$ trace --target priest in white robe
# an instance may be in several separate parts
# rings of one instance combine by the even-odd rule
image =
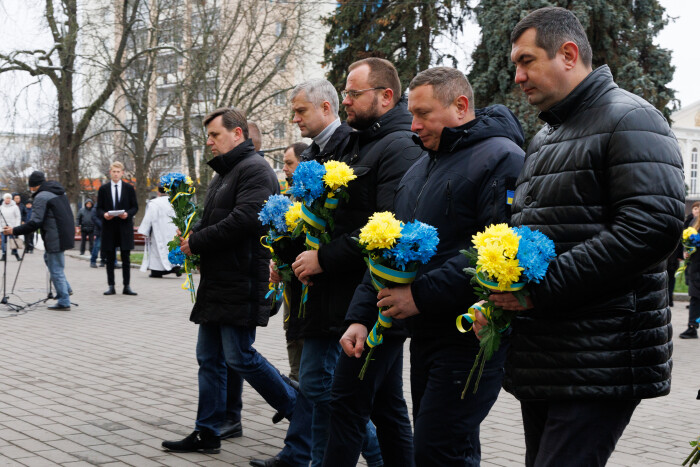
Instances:
[[[175,237],[177,229],[171,218],[176,215],[167,197],[159,186],[158,188],[158,196],[147,203],[145,215],[137,231],[146,237],[146,243],[143,260],[140,270],[144,272],[148,270],[152,271],[148,277],[160,277],[173,272],[180,276],[180,268],[171,264],[168,260],[168,248],[167,243]]]

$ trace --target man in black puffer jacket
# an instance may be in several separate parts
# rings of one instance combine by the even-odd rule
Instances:
[[[181,248],[184,254],[199,254],[201,259],[201,278],[190,320],[199,324],[197,359],[199,363],[199,404],[194,432],[182,441],[163,441],[163,447],[171,451],[218,453],[220,447],[219,430],[226,410],[226,365],[237,372],[274,408],[284,416],[290,419],[296,404],[297,394],[276,369],[253,348],[256,327],[267,325],[271,305],[267,298],[269,253],[259,242],[264,230],[257,217],[259,210],[269,196],[280,191],[274,172],[266,161],[256,152],[248,134],[246,118],[242,112],[232,108],[220,108],[208,115],[204,121],[208,134],[207,143],[215,157],[207,163],[216,173],[207,190],[202,217],[188,237],[181,239]]]
[[[511,57],[516,66],[515,78],[546,124],[530,143],[515,195],[512,223],[540,230],[555,242],[557,255],[541,283],[530,286],[531,298],[527,309],[514,320],[511,347],[506,365],[504,387],[521,401],[526,443],[526,465],[604,466],[641,399],[663,396],[670,392],[672,343],[671,312],[667,305],[665,260],[679,242],[683,221],[684,193],[682,163],[678,144],[662,114],[643,99],[617,87],[607,65],[592,71],[592,53],[584,30],[572,12],[561,8],[542,8],[525,17],[513,30]],[[511,293],[493,296],[496,304],[521,311]]]
[[[437,67],[419,73],[410,84],[409,109],[413,115],[413,128],[427,152],[406,174],[397,188],[394,207],[397,218],[405,222],[417,220],[436,227],[440,241],[435,256],[426,264],[419,267],[417,277],[411,285],[385,289],[377,294],[368,277],[356,291],[347,318],[352,324],[341,341],[347,355],[361,358],[365,339],[376,319],[377,305],[391,307],[383,314],[395,318],[405,318],[411,335],[411,390],[413,402],[415,466],[451,466],[480,465],[479,425],[496,399],[501,387],[506,344],[487,364],[476,396],[469,391],[463,400],[461,395],[469,372],[480,347],[474,335],[459,334],[454,322],[475,300],[469,277],[463,271],[470,261],[458,251],[470,247],[472,236],[490,224],[508,222],[510,215],[509,196],[523,163],[523,133],[519,122],[507,108],[498,106],[474,110],[472,89],[464,74],[453,68]],[[378,429],[388,420],[385,389],[379,388],[377,398],[366,400],[363,415],[371,415]],[[340,419],[351,419],[344,412],[354,413],[351,394],[347,392],[334,401],[334,414]],[[387,352],[386,343],[402,324],[400,319],[385,334],[385,342],[378,346],[375,355]],[[363,359],[357,358],[355,378]],[[372,371],[375,362],[371,362],[368,371]],[[400,380],[399,372],[391,377]]]

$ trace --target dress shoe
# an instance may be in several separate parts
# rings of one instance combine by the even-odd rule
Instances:
[[[283,461],[278,457],[275,457],[267,459],[252,459],[249,464],[254,467],[291,467],[290,464]]]
[[[240,421],[234,422],[230,420],[226,420],[219,426],[220,438],[222,440],[233,438],[242,437],[242,425]]]
[[[162,447],[169,451],[176,452],[198,452],[210,454],[218,454],[220,451],[220,438],[207,430],[200,431],[196,430],[181,441],[162,441]]]
[[[16,258],[19,261],[21,261],[21,257],[19,255],[17,251],[13,251],[12,253]]]
[[[129,295],[134,296],[139,295],[131,289],[129,285],[125,285],[123,290],[123,294],[125,295]]]
[[[57,305],[51,305],[46,308],[49,310],[64,310],[68,311],[72,309],[71,308],[70,306],[64,306],[56,304]]]
[[[104,292],[104,295],[112,295],[116,294],[115,287],[113,286],[109,286],[108,290]]]
[[[697,339],[698,335],[697,328],[690,326],[689,326],[687,330],[680,334],[679,337],[682,339]]]
[[[98,267],[96,263],[90,263],[90,268],[96,268]]]

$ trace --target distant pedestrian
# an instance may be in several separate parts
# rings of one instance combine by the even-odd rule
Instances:
[[[93,203],[91,199],[87,198],[84,204],[84,207],[79,210],[77,218],[77,224],[80,228],[81,235],[80,254],[81,256],[85,254],[86,248],[86,242],[89,246],[89,252],[91,253],[93,248],[94,238]]]
[[[175,215],[175,212],[162,186],[158,186],[159,195],[147,203],[144,217],[137,231],[146,237],[146,246],[142,263],[141,271],[151,270],[150,277],[159,278],[172,272],[179,273],[179,267],[174,267],[168,260],[169,249],[167,244],[177,236],[177,228],[172,219]]]
[[[21,225],[21,213],[19,208],[15,203],[11,194],[7,193],[3,195],[3,201],[0,207],[0,227],[16,227]],[[20,259],[16,245],[14,242],[14,236],[3,233],[1,239],[2,256],[1,261],[6,261],[7,242],[10,241],[11,253],[17,258],[18,262]]]
[[[109,289],[103,295],[112,295],[116,294],[114,273],[116,257],[116,248],[120,249],[121,253],[123,284],[123,295],[138,295],[130,288],[130,253],[134,246],[134,235],[133,218],[138,210],[138,206],[135,191],[132,185],[123,181],[124,167],[121,162],[113,162],[110,167],[110,182],[101,186],[98,191],[97,214],[103,218],[101,248],[105,255]]]
[[[25,249],[26,253],[33,254],[34,246],[34,237],[35,233],[29,233],[24,235],[25,243]],[[31,199],[28,199],[25,204],[25,216],[23,220],[24,223],[28,222],[31,217],[33,209],[33,205]]]

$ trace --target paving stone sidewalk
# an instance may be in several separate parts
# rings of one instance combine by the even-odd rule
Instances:
[[[197,403],[195,344],[197,327],[188,321],[190,308],[189,295],[180,288],[182,280],[171,276],[154,280],[133,269],[131,286],[139,296],[105,296],[106,270],[89,268],[89,263],[74,252],[66,260],[66,273],[74,291],[72,311],[48,311],[46,307],[52,300],[15,312],[0,304],[0,465],[49,466],[105,465],[110,466],[187,466],[248,465],[249,458],[273,456],[282,446],[287,423],[271,424],[274,411],[246,384],[244,389],[243,438],[224,441],[219,455],[165,453],[159,446],[163,439],[177,439],[192,432]],[[610,461],[610,466],[679,465],[689,452],[688,440],[700,434],[700,401],[695,400],[700,383],[697,370],[700,340],[675,340],[673,392],[668,396],[641,403]],[[504,391],[481,428],[483,466],[523,466],[524,446],[519,405]],[[47,297],[47,276],[40,251],[25,257],[14,292],[8,295],[11,303],[28,304]],[[280,316],[275,316],[267,328],[258,328],[256,348],[285,374],[288,366]],[[675,333],[685,330],[686,302],[678,302],[674,310]],[[19,263],[11,257],[7,264],[7,288],[10,293]],[[410,402],[410,388],[406,358],[405,381],[406,398]],[[121,292],[120,271],[116,271],[117,291]]]

